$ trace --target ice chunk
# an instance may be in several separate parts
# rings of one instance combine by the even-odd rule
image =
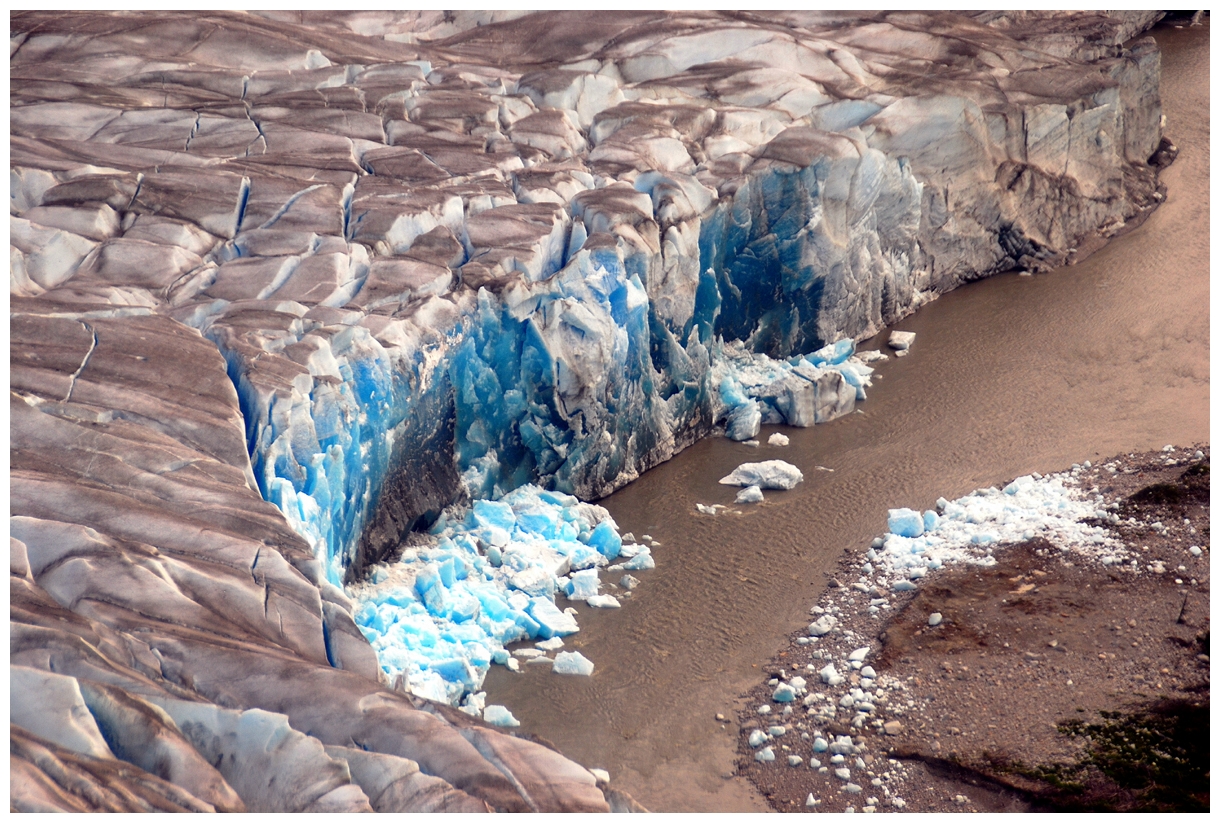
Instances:
[[[748,742],[751,747],[756,748],[762,745],[768,738],[767,734],[760,729],[755,729],[749,734]]]
[[[770,460],[757,463],[743,463],[729,475],[719,481],[723,485],[750,486],[757,486],[763,489],[790,490],[803,480],[803,474],[794,466],[782,460]]]
[[[920,513],[907,508],[889,509],[888,516],[888,529],[893,534],[909,538],[920,537],[924,532],[924,521]]]
[[[772,699],[777,702],[782,703],[789,703],[793,701],[797,692],[790,684],[784,683],[778,684],[773,693]]]
[[[752,485],[747,487],[738,493],[735,498],[735,503],[758,503],[762,502],[764,498],[760,487],[756,485]]]
[[[769,445],[780,446],[788,446],[790,441],[789,437],[781,433],[777,432],[772,434],[771,434],[767,441]]]
[[[888,345],[893,349],[902,351],[908,350],[913,343],[916,336],[914,332],[900,331],[891,331],[888,340]]]
[[[530,599],[526,612],[538,625],[538,634],[546,639],[556,636],[564,636],[577,632],[579,628],[574,618],[565,612],[560,611],[551,600],[535,597]]]
[[[819,637],[826,635],[832,630],[837,622],[836,618],[829,614],[825,614],[809,625],[808,632],[810,636]]]
[[[755,758],[758,762],[767,763],[775,761],[775,755],[771,747],[769,746],[763,748],[755,754]]]
[[[621,607],[620,602],[612,595],[606,594],[592,596],[587,599],[587,603],[590,607],[599,608],[616,609]]]
[[[603,769],[595,768],[591,768],[587,770],[595,777],[595,779],[602,783],[609,783],[610,779],[609,772]]]
[[[931,627],[935,627],[941,624],[943,618],[941,613],[937,612],[934,612],[929,615],[927,623]]]
[[[569,600],[586,600],[598,594],[599,585],[598,570],[594,568],[573,573],[569,581],[564,588]]]
[[[578,675],[589,676],[593,673],[594,664],[578,652],[558,652],[554,659],[554,672],[558,674]]]
[[[633,590],[637,586],[639,585],[639,580],[631,575],[624,575],[620,580],[620,585],[629,591]]]
[[[853,662],[862,661],[866,658],[871,648],[866,646],[853,650],[848,656],[848,660]]]
[[[564,647],[564,641],[559,637],[553,637],[553,638],[535,643],[536,648],[543,651],[554,651]]]
[[[655,562],[651,554],[649,549],[642,549],[637,555],[622,565],[622,568],[629,571],[644,570],[655,568]]]
[[[821,670],[819,674],[823,682],[831,686],[836,686],[841,684],[844,680],[843,676],[839,674],[833,664],[829,664]]]
[[[506,727],[519,727],[521,724],[505,706],[493,704],[486,707],[483,711],[483,719],[488,723],[495,726]]]

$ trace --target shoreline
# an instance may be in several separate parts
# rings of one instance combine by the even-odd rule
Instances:
[[[1142,789],[1128,785],[1105,746],[1122,735],[1173,737],[1180,716],[1205,714],[1210,699],[1209,446],[1197,445],[1185,449],[1124,455],[1047,477],[1088,495],[1100,514],[1081,524],[1113,542],[1068,546],[1054,536],[994,545],[994,553],[979,549],[974,562],[945,562],[942,566],[885,581],[880,546],[845,553],[810,614],[811,627],[791,636],[787,647],[762,668],[767,676],[745,695],[739,715],[737,775],[746,777],[776,811],[876,811],[1195,810],[1207,807],[1206,782],[1201,800],[1189,792],[1193,763],[1186,757],[1169,787],[1157,782],[1159,773]]]

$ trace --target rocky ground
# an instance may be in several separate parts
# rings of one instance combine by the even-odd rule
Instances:
[[[846,557],[812,614],[840,605],[839,631],[826,639],[845,648],[871,647],[864,666],[848,676],[876,695],[868,721],[855,728],[821,704],[823,653],[802,631],[767,669],[767,676],[747,696],[741,715],[739,771],[780,811],[1003,811],[1048,810],[1205,811],[1209,808],[1210,600],[1209,455],[1206,446],[1124,455],[1074,473],[1082,490],[1103,496],[1111,513],[1101,525],[1124,544],[1130,559],[1108,565],[1087,552],[1065,551],[1040,538],[996,550],[994,566],[959,564],[930,573],[913,592],[897,593],[876,619],[865,613],[871,596],[839,583],[857,575],[862,557]],[[772,699],[781,683],[797,686],[798,698],[786,706]],[[809,679],[809,695],[801,701],[801,677]]]

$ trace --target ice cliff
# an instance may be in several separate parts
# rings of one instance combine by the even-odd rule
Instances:
[[[391,688],[342,590],[456,503],[497,500],[530,484],[561,500],[598,498],[719,427],[744,440],[765,420],[805,426],[850,411],[868,384],[850,345],[965,281],[1014,267],[1051,268],[1156,204],[1156,176],[1148,161],[1160,144],[1159,55],[1152,40],[1131,41],[1156,14],[505,13],[21,14],[10,16],[10,230],[14,665],[29,668],[21,687],[63,695],[54,710],[29,710],[16,755],[29,808],[290,808],[594,809],[625,801],[554,752]],[[471,532],[412,572],[413,601],[453,621],[476,602],[485,634],[544,636],[550,591],[528,591],[523,569],[479,565],[494,544]],[[241,764],[261,734],[277,741],[284,780],[309,783],[291,800],[247,781],[240,765],[227,772],[140,765],[130,735],[156,737],[184,764],[219,756],[192,735],[202,723]],[[597,566],[599,514],[548,537]],[[475,587],[471,571],[539,601],[521,605]],[[55,773],[101,787],[83,800],[44,775]]]

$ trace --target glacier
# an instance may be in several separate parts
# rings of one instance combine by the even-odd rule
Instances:
[[[590,571],[653,569],[652,551],[623,540],[596,500],[712,432],[750,442],[763,424],[813,425],[847,414],[866,398],[872,355],[853,346],[961,283],[1015,267],[1037,272],[1073,260],[1090,236],[1111,236],[1155,208],[1161,134],[1158,50],[1142,33],[1156,13],[775,13],[389,12],[228,14],[15,12],[10,27],[11,530],[16,664],[73,677],[88,709],[93,680],[134,700],[117,722],[143,734],[175,724],[169,698],[275,717],[205,715],[217,735],[257,722],[321,739],[318,808],[592,810],[624,803],[571,761],[444,705],[471,699],[505,644],[577,631],[563,598],[600,598]],[[213,804],[163,776],[96,767],[97,757],[25,729],[23,763],[53,756],[93,786],[140,784],[141,808],[234,807],[288,808],[222,773],[203,775]],[[60,808],[57,794],[21,795],[28,808]],[[306,694],[286,693],[283,682],[308,678]],[[298,761],[282,756],[287,781]]]

